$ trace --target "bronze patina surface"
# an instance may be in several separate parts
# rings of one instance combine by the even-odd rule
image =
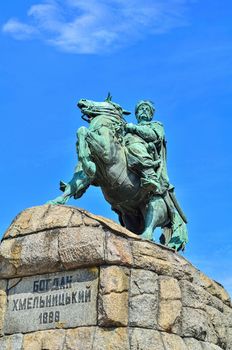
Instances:
[[[142,100],[137,103],[135,113],[138,124],[126,123],[124,116],[130,114],[108,96],[104,102],[98,102],[82,99],[78,102],[78,106],[81,110],[83,119],[89,123],[89,127],[80,127],[77,131],[77,146],[78,162],[72,179],[67,183],[61,182],[60,189],[65,193],[49,202],[53,204],[65,204],[71,197],[80,198],[90,185],[100,186],[105,198],[111,205],[113,210],[118,214],[120,223],[128,229],[145,239],[153,240],[153,233],[156,227],[161,227],[163,232],[160,238],[161,243],[177,250],[183,249],[188,240],[186,225],[187,221],[176,199],[174,192],[174,186],[170,184],[167,172],[166,155],[166,142],[163,124],[152,120],[155,111],[152,101]]]

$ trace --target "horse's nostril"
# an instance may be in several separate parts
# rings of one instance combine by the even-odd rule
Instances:
[[[77,106],[80,108],[85,106],[85,104],[86,100],[82,99],[78,101]]]

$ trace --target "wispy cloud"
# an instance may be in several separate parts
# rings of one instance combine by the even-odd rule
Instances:
[[[36,34],[38,33],[36,27],[26,24],[25,24],[21,22],[16,19],[10,19],[3,27],[3,31],[8,33],[12,35],[15,39],[21,40],[30,38]]]
[[[28,10],[26,23],[19,20],[11,18],[2,26],[2,31],[11,35],[16,39],[21,40],[38,38],[51,45],[55,46],[64,51],[75,53],[99,53],[114,50],[118,48],[123,47],[143,38],[146,35],[151,34],[152,35],[165,33],[173,28],[186,25],[186,11],[189,4],[194,0],[87,0],[47,0],[34,5]]]

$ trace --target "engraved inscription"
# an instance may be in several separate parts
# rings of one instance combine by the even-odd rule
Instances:
[[[30,297],[21,299],[13,299],[13,307],[12,311],[16,311],[33,309],[38,308],[45,308],[57,306],[63,306],[71,304],[91,302],[91,289],[88,288],[88,289],[76,292],[51,295],[41,296]]]
[[[98,268],[82,269],[69,272],[49,274],[31,277],[26,277],[18,281],[10,280],[8,290],[8,306],[5,319],[5,330],[6,334],[10,334],[18,332],[29,332],[43,329],[75,327],[85,325],[95,325],[97,317],[96,312],[98,277]]]
[[[43,279],[34,281],[33,288],[33,292],[44,292],[44,291],[64,289],[71,288],[72,286],[72,280],[73,276],[72,275],[70,276],[65,276],[67,277],[62,276],[61,278],[47,279]]]

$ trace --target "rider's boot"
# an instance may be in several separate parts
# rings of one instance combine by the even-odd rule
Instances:
[[[156,173],[154,169],[152,168],[146,168],[148,169],[143,169],[143,171],[141,173],[141,177],[140,182],[141,180],[141,187],[142,187],[153,192],[157,194],[160,194],[161,192],[160,184]]]

